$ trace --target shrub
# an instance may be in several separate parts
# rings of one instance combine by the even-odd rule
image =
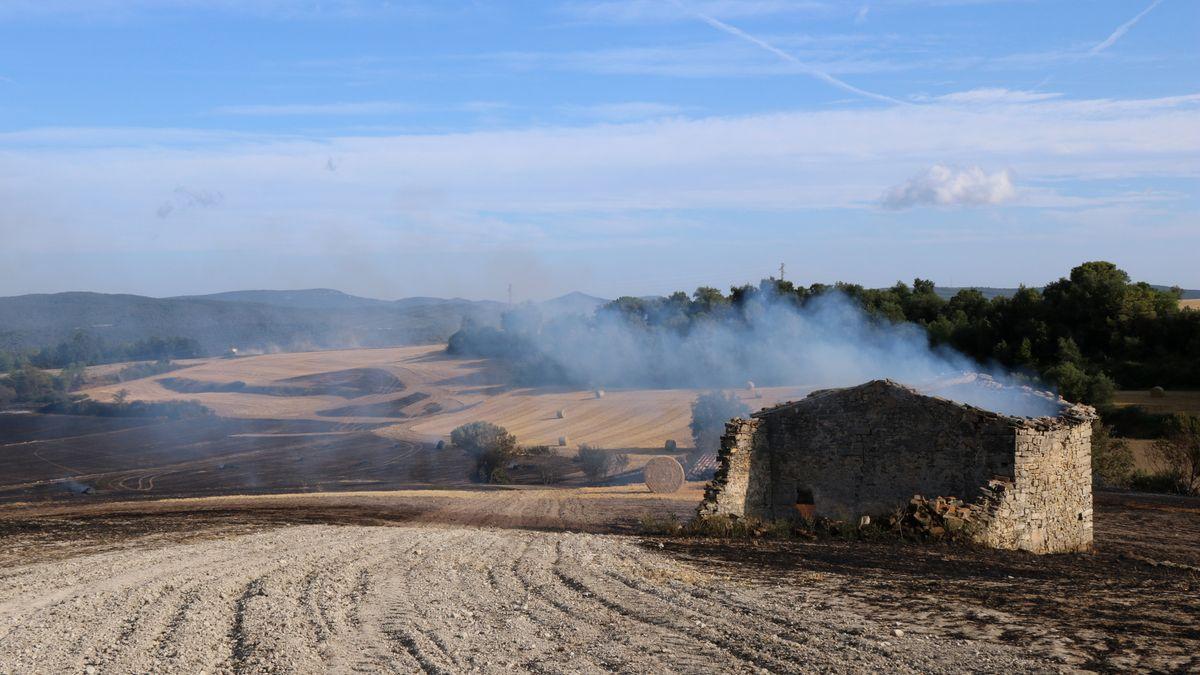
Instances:
[[[186,419],[213,416],[213,411],[195,400],[179,401],[161,401],[157,402],[135,401],[122,403],[104,402],[85,398],[81,400],[59,400],[42,407],[39,412],[57,414],[84,415],[103,417],[120,417]]]
[[[662,514],[647,513],[639,518],[639,532],[648,535],[671,535],[680,533],[683,527],[674,513]]]
[[[1133,453],[1126,440],[1112,437],[1112,427],[1097,421],[1093,426],[1091,446],[1093,482],[1097,486],[1120,487],[1128,487],[1134,472],[1134,458]]]
[[[664,444],[664,451],[669,453],[673,453],[677,451],[677,442],[673,439],[667,439]]]
[[[679,533],[690,536],[741,539],[770,539],[785,540],[799,538],[811,538],[815,535],[813,523],[783,519],[766,521],[755,518],[737,518],[722,514],[695,518],[680,529]]]
[[[1126,438],[1156,439],[1165,435],[1168,421],[1171,415],[1150,412],[1139,406],[1126,406],[1118,408],[1112,407],[1104,408],[1101,412],[1102,421],[1109,425],[1115,435]]]
[[[475,458],[475,478],[483,482],[502,483],[509,482],[504,466],[511,458],[519,454],[516,438],[501,426],[489,422],[479,421],[463,425],[451,431],[451,442]]]
[[[4,384],[0,384],[0,407],[14,402],[17,398],[16,391],[12,388]]]
[[[1181,492],[1181,486],[1177,474],[1171,471],[1161,471],[1150,473],[1138,470],[1130,478],[1130,487],[1134,490],[1142,492],[1167,493],[1173,494]]]
[[[1168,420],[1165,437],[1157,441],[1154,446],[1154,455],[1166,467],[1167,471],[1175,475],[1181,491],[1190,494],[1200,490],[1200,415],[1186,414],[1175,414]]]
[[[538,463],[535,468],[537,479],[542,485],[551,485],[561,483],[565,478],[567,473],[567,469],[564,465],[565,459],[554,456]]]
[[[628,454],[607,451],[600,447],[588,444],[580,444],[576,460],[587,477],[591,480],[596,481],[623,470],[628,465],[629,459]]]
[[[183,368],[184,366],[173,363],[167,359],[164,359],[153,362],[132,364],[121,369],[117,374],[117,380],[123,382],[152,376],[162,374]]]

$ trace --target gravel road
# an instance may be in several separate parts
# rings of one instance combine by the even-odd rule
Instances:
[[[448,526],[395,527],[304,525],[180,543],[133,543],[126,548],[0,568],[0,672],[206,672],[625,672],[976,671],[1045,671],[1054,665],[1030,659],[1015,647],[908,633],[870,618],[814,586],[764,584],[721,577],[641,546],[637,537]]]

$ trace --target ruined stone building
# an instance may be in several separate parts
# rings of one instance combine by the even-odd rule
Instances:
[[[1090,550],[1092,543],[1091,423],[1095,418],[1094,409],[1054,399],[1047,416],[1023,417],[1002,414],[926,394],[886,379],[849,388],[814,392],[805,399],[772,407],[728,424],[719,456],[719,467],[700,508],[701,518],[719,514],[768,520],[793,519],[813,515],[856,522],[861,516],[886,517],[918,495],[956,497],[973,504],[972,538],[993,547],[1045,553]],[[1035,395],[1027,390],[1016,390],[1019,396]],[[1033,402],[1046,406],[1047,397]]]

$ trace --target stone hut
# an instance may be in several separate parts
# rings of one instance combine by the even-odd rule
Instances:
[[[1086,551],[1093,545],[1090,432],[1095,410],[1023,388],[1003,387],[988,381],[1008,397],[1032,397],[1028,409],[1047,414],[1034,418],[1003,414],[933,396],[889,380],[876,380],[855,387],[815,392],[801,401],[786,403],[728,423],[718,459],[718,468],[698,511],[701,518],[717,514],[773,520],[818,516],[858,523],[860,516],[888,517],[915,497],[956,497],[969,503],[974,516],[973,539],[994,547],[1044,553]],[[978,400],[969,396],[954,395],[960,400]]]

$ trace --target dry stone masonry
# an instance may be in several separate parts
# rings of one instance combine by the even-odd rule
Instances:
[[[970,538],[993,547],[1044,553],[1084,551],[1092,547],[1092,509],[1090,432],[1095,410],[1054,399],[1055,416],[1021,417],[1006,415],[932,396],[886,379],[849,388],[815,392],[805,399],[770,408],[727,424],[715,476],[698,511],[701,517],[721,514],[770,520],[824,517],[858,523],[862,516],[895,521],[916,497],[960,505],[970,521]],[[1019,388],[1014,395],[1038,396]]]

